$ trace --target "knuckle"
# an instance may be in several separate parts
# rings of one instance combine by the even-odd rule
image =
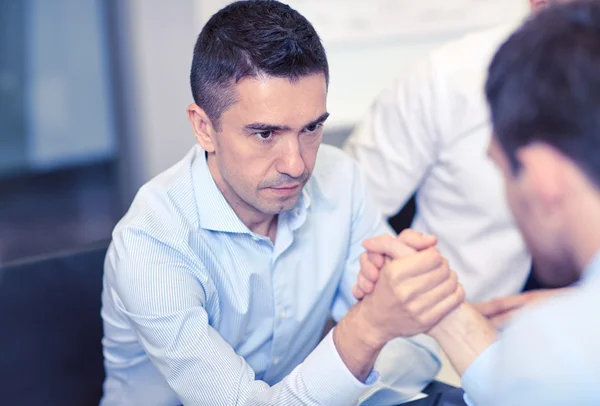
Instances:
[[[373,285],[371,282],[364,278],[361,278],[359,281],[359,287],[364,291],[368,291],[372,289]]]
[[[395,288],[394,293],[398,302],[408,308],[407,304],[409,303],[409,299],[405,290],[406,289],[400,288]]]
[[[450,273],[450,269],[449,262],[447,258],[443,257],[442,260],[442,266],[444,269],[448,274]]]
[[[452,281],[448,280],[444,282],[443,289],[442,288],[444,296],[445,297],[447,297],[455,293],[456,289],[456,284]]]
[[[440,272],[443,277],[447,279],[450,279],[451,275],[451,271],[448,265],[448,263],[447,259],[443,258],[442,260],[442,264],[440,267]]]
[[[415,232],[412,229],[408,228],[403,230],[402,230],[399,235],[399,237],[403,237],[403,238],[408,236],[411,235],[411,232]]]
[[[433,323],[433,318],[431,314],[430,314],[424,313],[426,314],[421,314],[417,317],[418,321],[419,324],[425,327],[428,327],[432,325]]]
[[[433,247],[429,249],[428,254],[432,264],[432,267],[439,267],[441,266],[443,262],[443,258],[438,248],[434,247]]]
[[[371,252],[367,253],[363,253],[367,256],[366,257],[365,259],[372,263],[375,263],[379,261],[382,256],[380,254],[372,253],[374,252]]]
[[[365,273],[368,279],[369,279],[372,281],[376,280],[378,275],[378,270],[374,267],[369,267],[365,269]]]
[[[396,276],[396,272],[395,272],[393,263],[387,263],[379,272],[379,277],[387,279],[392,283],[394,282]]]
[[[459,284],[458,279],[456,275],[453,271],[450,271],[448,276],[446,280],[448,281],[453,288],[454,289],[456,289]]]
[[[459,302],[463,302],[465,300],[466,296],[464,289],[462,285],[458,284],[458,285],[455,292],[456,298]]]
[[[361,270],[361,273],[366,266],[367,266],[368,262],[367,258],[365,254],[366,253],[361,254],[359,261]]]
[[[404,290],[403,297],[404,302],[407,304],[412,306],[412,302],[414,301],[415,297],[415,292],[411,290]]]

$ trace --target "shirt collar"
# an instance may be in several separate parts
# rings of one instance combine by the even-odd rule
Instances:
[[[585,269],[582,276],[582,281],[588,281],[600,277],[600,250],[595,255],[592,260],[589,264]]]
[[[252,234],[248,227],[244,224],[231,207],[216,184],[208,167],[204,151],[199,146],[195,146],[195,153],[191,168],[193,184],[195,191],[198,213],[199,227],[204,229],[223,232]],[[282,213],[300,221],[294,222],[297,227],[293,227],[294,229],[300,226],[305,220],[307,211],[311,204],[311,198],[305,186],[298,201],[292,210],[287,213]]]

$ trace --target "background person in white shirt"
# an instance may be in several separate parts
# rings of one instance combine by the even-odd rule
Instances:
[[[470,301],[481,302],[479,310],[500,324],[514,311],[529,301],[553,293],[544,291],[535,291],[516,296],[524,288],[531,266],[531,258],[504,200],[501,175],[485,153],[492,134],[483,90],[487,68],[494,52],[515,26],[507,25],[468,35],[433,52],[402,75],[380,95],[365,118],[348,139],[344,149],[358,161],[365,172],[375,199],[388,217],[396,214],[416,191],[417,212],[411,227],[415,230],[438,237],[438,247],[456,271]],[[354,292],[358,298],[372,290],[372,283],[363,277]],[[554,2],[530,0],[532,12]]]
[[[462,378],[462,388],[477,406],[565,406],[600,406],[600,320],[597,316],[600,300],[600,72],[600,1],[582,0],[547,8],[528,21],[505,42],[493,58],[486,83],[485,92],[490,107],[493,134],[488,153],[503,174],[507,201],[535,261],[541,265],[536,271],[541,281],[552,286],[566,286],[579,282],[570,290],[525,309],[498,334],[489,322],[466,302],[427,333],[438,341]],[[365,248],[394,258],[395,239],[378,237],[365,242]],[[380,285],[378,281],[373,294],[379,293]]]

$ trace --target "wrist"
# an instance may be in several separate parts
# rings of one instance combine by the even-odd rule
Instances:
[[[467,312],[464,303],[458,307],[450,312],[426,333],[426,334],[430,336],[439,342],[441,338],[442,338],[450,334],[458,328],[462,327],[461,322],[461,313]]]
[[[355,305],[344,318],[342,318],[333,331],[333,341],[340,357],[351,373],[359,380],[364,382],[373,368],[376,359],[385,343],[378,335],[372,333],[371,327],[367,324],[359,313],[359,309]]]
[[[382,334],[380,330],[376,328],[368,317],[368,313],[364,307],[364,302],[360,302],[353,306],[342,320],[336,325],[337,333],[334,330],[334,339],[336,334],[343,335],[351,338],[355,345],[366,351],[379,352],[389,340]]]
[[[496,332],[492,325],[475,309],[469,304],[465,302],[449,314],[427,333],[438,342],[459,375],[463,375],[468,368],[480,354],[496,340]]]
[[[494,342],[497,336],[496,331],[490,323],[471,305],[465,302],[458,307],[441,320],[438,324],[428,331],[427,334],[436,340],[440,344],[457,339],[459,337],[467,337],[476,334],[484,341],[488,343]]]
[[[391,336],[375,322],[376,316],[378,316],[371,311],[371,297],[367,297],[355,305],[352,309],[353,311],[348,313],[349,317],[348,322],[357,333],[359,338],[365,347],[373,350],[380,351],[391,339],[396,338]]]

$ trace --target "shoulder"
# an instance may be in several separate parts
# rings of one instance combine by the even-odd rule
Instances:
[[[562,382],[565,375],[579,381],[585,380],[600,362],[600,347],[595,343],[600,332],[600,322],[594,317],[589,315],[589,309],[600,306],[600,290],[589,287],[582,287],[544,302],[525,311],[503,333],[498,343],[503,363],[512,374],[521,375],[523,379],[537,379],[541,382]]]
[[[404,110],[412,120],[421,115],[437,123],[443,123],[442,131],[447,132],[455,121],[458,125],[471,114],[474,107],[478,116],[486,117],[486,113],[483,89],[489,64],[495,51],[511,31],[512,25],[506,25],[465,35],[434,50],[402,70],[391,84],[384,89],[377,101],[382,106],[393,106]]]
[[[136,195],[128,211],[115,228],[113,235],[131,228],[142,230],[158,238],[167,236],[179,229],[192,227],[197,221],[195,196],[192,178],[191,166],[198,150],[194,147],[184,158],[171,167],[155,177],[142,186]]]
[[[421,93],[425,87],[425,91],[435,97],[444,97],[444,95],[459,95],[463,94],[483,96],[483,90],[488,68],[494,54],[503,41],[507,38],[515,25],[508,24],[467,34],[459,38],[449,42],[432,51],[409,68],[408,72],[401,75],[398,82],[398,86],[412,86]]]
[[[600,348],[596,343],[599,330],[599,324],[595,317],[589,315],[589,309],[599,307],[598,291],[594,292],[586,287],[546,301],[523,311],[502,333],[497,342],[484,351],[462,378],[467,380],[466,385],[478,403],[493,405],[529,405],[533,404],[556,405],[572,404],[583,405],[596,405],[600,398],[595,389],[600,383],[600,379],[597,370],[600,359]]]
[[[142,314],[153,303],[160,306],[157,299],[174,292],[191,292],[199,297],[205,297],[202,288],[207,278],[201,264],[193,251],[192,243],[197,217],[197,208],[192,179],[191,165],[197,152],[195,147],[183,159],[142,186],[126,214],[114,229],[111,243],[105,261],[105,284],[110,285],[118,291],[124,303]]]
[[[515,26],[510,24],[500,26],[467,34],[457,39],[446,44],[430,53],[428,60],[438,70],[450,76],[463,74],[471,72],[485,73],[490,62],[494,54],[499,47],[510,34]]]

